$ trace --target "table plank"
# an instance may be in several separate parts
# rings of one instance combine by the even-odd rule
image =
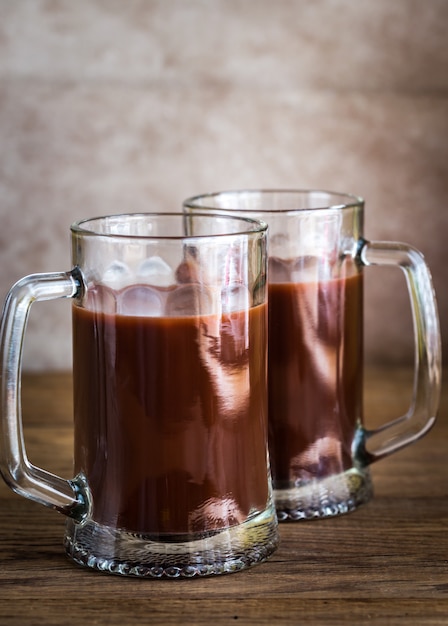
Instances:
[[[62,516],[12,493],[4,484],[0,483],[0,623],[4,626],[31,624],[180,624],[296,624],[306,620],[316,623],[346,623],[448,625],[448,396],[444,389],[438,422],[428,436],[407,449],[373,466],[375,499],[354,513],[334,519],[284,524],[280,528],[281,546],[268,562],[238,574],[204,579],[165,581],[129,579],[100,573],[79,567],[65,557],[62,545],[64,520]],[[71,376],[58,374],[26,376],[23,385],[23,402],[26,440],[31,461],[69,477],[72,457]],[[410,372],[406,370],[368,370],[366,391],[366,411],[372,426],[405,409],[409,393]]]
[[[2,613],[5,620],[2,624],[58,626],[76,624],[106,624],[110,626],[121,626],[129,624],[152,624],[168,626],[211,624],[221,625],[262,624],[329,624],[337,626],[350,624],[397,625],[420,625],[437,626],[447,623],[448,600],[431,603],[429,616],[427,606],[413,599],[394,599],[386,603],[382,600],[341,600],[301,599],[294,597],[269,599],[268,613],[265,604],[254,598],[247,598],[236,595],[232,600],[190,599],[187,593],[184,599],[163,603],[150,597],[143,599],[129,599],[97,600],[81,599],[77,602],[43,599],[32,607],[27,603],[11,603]]]

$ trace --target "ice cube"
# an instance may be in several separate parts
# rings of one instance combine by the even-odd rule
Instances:
[[[101,283],[112,289],[119,290],[133,282],[133,276],[129,267],[123,262],[115,260],[106,270],[101,278]]]
[[[140,281],[150,285],[167,287],[175,283],[174,273],[170,265],[159,256],[151,256],[143,261],[138,268],[137,273],[137,277]]]
[[[169,293],[166,304],[166,314],[172,316],[205,315],[213,314],[213,298],[211,292],[207,287],[196,284],[187,284],[178,287]]]
[[[144,285],[136,285],[126,289],[119,295],[117,305],[117,313],[124,315],[129,315],[155,317],[162,316],[164,312],[164,305],[162,295],[159,291],[151,287]]]
[[[246,286],[239,284],[235,284],[225,287],[221,292],[222,312],[228,313],[240,311],[249,309],[252,303],[251,300],[251,296]]]

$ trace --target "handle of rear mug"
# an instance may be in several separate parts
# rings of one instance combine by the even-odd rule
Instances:
[[[411,304],[415,343],[413,396],[409,409],[404,415],[374,430],[364,429],[359,440],[357,455],[366,465],[374,462],[412,443],[427,433],[434,424],[439,404],[441,384],[441,342],[437,306],[430,272],[422,254],[414,248],[406,244],[397,242],[368,241],[362,240],[358,252],[358,258],[363,266],[398,266],[404,273],[406,280]]]
[[[27,457],[23,433],[21,402],[21,379],[23,344],[31,306],[35,301],[79,297],[83,291],[83,283],[81,273],[77,268],[70,272],[35,274],[23,278],[11,288],[5,302],[0,329],[0,373],[1,407],[2,413],[0,423],[0,471],[5,481],[13,491],[32,500],[56,510],[80,522],[87,517],[91,506],[88,489],[82,476],[78,476],[71,480],[66,480],[31,464]]]

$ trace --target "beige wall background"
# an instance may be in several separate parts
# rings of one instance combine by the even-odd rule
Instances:
[[[2,302],[10,285],[26,273],[70,269],[69,226],[76,219],[110,212],[176,210],[185,197],[201,192],[244,187],[317,187],[360,194],[367,200],[366,237],[407,241],[422,250],[433,272],[445,345],[448,340],[448,306],[446,258],[448,223],[448,0],[187,0],[0,0],[0,295]],[[366,360],[400,363],[412,358],[412,329],[405,286],[400,270],[366,270]],[[24,367],[31,370],[70,368],[71,358],[71,329],[69,301],[34,305],[27,337]]]

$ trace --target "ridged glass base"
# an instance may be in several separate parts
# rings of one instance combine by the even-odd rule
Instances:
[[[153,578],[187,578],[230,573],[236,572],[266,560],[274,551],[278,544],[278,524],[273,506],[256,516],[239,525],[222,530],[210,535],[185,541],[185,536],[178,542],[174,536],[167,542],[140,535],[135,535],[124,530],[101,526],[91,521],[81,524],[68,520],[65,539],[65,546],[68,556],[79,564],[106,572],[120,575]]]
[[[310,481],[302,485],[286,489],[274,489],[275,503],[279,522],[294,521],[330,517],[345,514],[354,510],[369,500],[373,494],[373,489],[369,469],[360,470],[353,468],[344,473],[319,480]]]

